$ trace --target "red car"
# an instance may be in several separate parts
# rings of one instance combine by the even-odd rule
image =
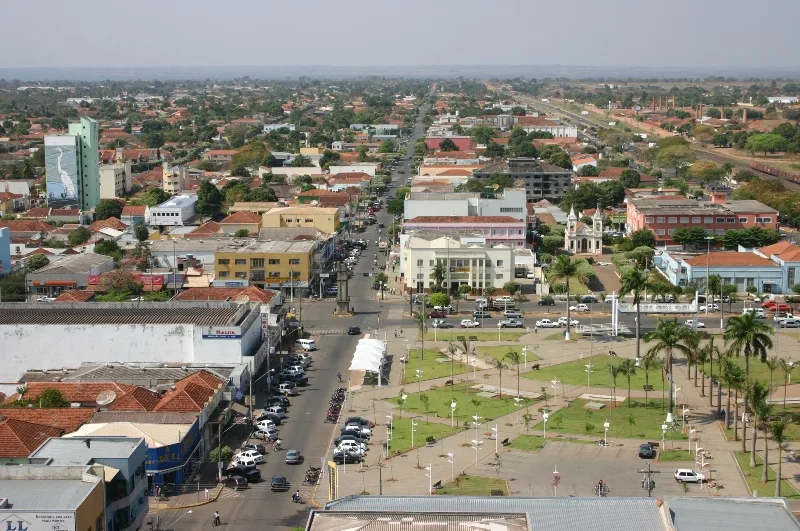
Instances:
[[[781,303],[776,305],[769,308],[769,311],[774,312],[787,312],[791,310],[791,307],[787,304],[785,304]]]
[[[769,308],[776,305],[778,303],[774,300],[770,300],[763,302],[761,305],[762,308]]]
[[[432,311],[429,315],[430,318],[445,318],[447,317],[447,313],[443,311]]]

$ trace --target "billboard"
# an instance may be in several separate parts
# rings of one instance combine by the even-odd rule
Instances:
[[[72,136],[47,136],[45,140],[45,153],[46,187],[48,206],[52,208],[62,208],[79,207],[79,194],[78,177],[79,167],[77,143],[79,138]]]
[[[242,334],[241,327],[237,326],[215,326],[211,327],[201,327],[201,334],[203,339],[242,339]]]
[[[15,531],[75,531],[75,512],[66,510],[57,511],[39,510],[4,510],[0,512],[0,529]]]

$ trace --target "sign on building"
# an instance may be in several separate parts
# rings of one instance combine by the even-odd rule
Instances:
[[[55,208],[79,207],[79,173],[78,136],[47,136],[45,140],[45,154],[46,188],[48,206]]]
[[[34,510],[36,511],[26,511],[0,511],[0,528],[4,531],[75,531],[75,517],[73,512]]]
[[[241,339],[242,336],[241,327],[233,326],[216,326],[212,327],[202,327],[202,339]]]

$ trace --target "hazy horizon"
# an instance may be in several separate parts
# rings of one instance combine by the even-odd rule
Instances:
[[[5,42],[18,44],[0,60],[0,69],[138,69],[181,68],[295,69],[332,68],[391,68],[470,67],[488,65],[494,68],[530,65],[555,65],[561,68],[674,70],[800,71],[793,23],[800,18],[800,2],[762,0],[756,13],[744,0],[675,0],[666,6],[627,0],[608,0],[601,4],[587,0],[569,2],[506,0],[492,4],[475,0],[410,1],[390,4],[357,0],[334,3],[321,0],[306,0],[299,12],[296,5],[247,0],[224,4],[207,0],[161,2],[149,0],[113,5],[95,0],[83,0],[80,5],[37,0],[5,4]]]

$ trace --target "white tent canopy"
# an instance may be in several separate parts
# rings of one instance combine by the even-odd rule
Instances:
[[[384,341],[366,338],[359,341],[353,356],[353,359],[351,363],[350,370],[359,370],[376,372],[380,375],[386,351],[386,345]]]

